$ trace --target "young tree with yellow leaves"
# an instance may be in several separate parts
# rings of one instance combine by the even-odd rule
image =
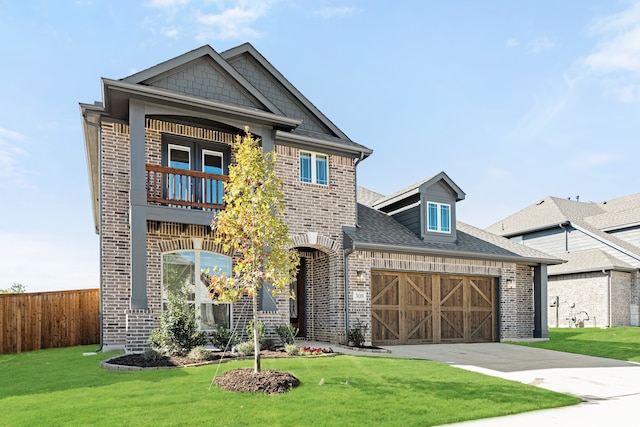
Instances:
[[[209,274],[209,291],[215,301],[224,302],[238,302],[245,294],[253,298],[253,310],[255,373],[260,372],[260,347],[258,329],[258,310],[257,295],[264,283],[271,283],[273,297],[283,293],[287,298],[294,298],[290,291],[290,284],[295,278],[299,262],[297,251],[293,250],[287,227],[283,220],[284,206],[282,185],[275,172],[275,153],[271,152],[265,153],[246,127],[244,137],[236,136],[232,148],[235,154],[235,164],[229,167],[229,181],[224,184],[224,196],[225,208],[214,216],[212,226],[215,230],[217,243],[223,243],[223,249],[234,254],[234,262],[230,276],[214,274]]]

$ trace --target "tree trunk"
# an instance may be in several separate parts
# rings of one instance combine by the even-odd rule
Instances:
[[[254,373],[261,373],[260,358],[260,346],[258,318],[257,301],[257,297],[254,293],[253,298],[253,324],[254,346]]]

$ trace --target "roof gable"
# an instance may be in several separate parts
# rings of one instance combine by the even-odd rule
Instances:
[[[486,228],[487,231],[504,236],[512,236],[529,231],[547,228],[573,220],[585,218],[585,216],[594,215],[602,212],[602,209],[598,207],[595,203],[587,203],[552,197],[546,197],[546,198],[515,213],[497,222]]]
[[[221,53],[222,57],[240,74],[275,105],[288,117],[303,121],[294,132],[301,133],[310,132],[310,136],[315,133],[324,134],[341,139],[351,140],[336,126],[299,91],[248,42]]]
[[[281,111],[232,67],[210,46],[206,45],[132,75],[120,80],[124,82],[163,89],[173,92],[255,109],[270,112],[275,114],[284,115]]]
[[[445,172],[441,172],[433,176],[394,193],[389,196],[379,199],[373,204],[373,208],[382,210],[386,207],[397,203],[407,199],[411,199],[416,194],[424,193],[430,188],[439,185],[446,189],[452,194],[456,202],[464,199],[466,195],[448,176]]]

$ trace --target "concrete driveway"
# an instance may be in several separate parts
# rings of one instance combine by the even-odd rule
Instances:
[[[582,426],[625,425],[636,425],[640,406],[640,364],[602,358],[586,356],[500,343],[479,343],[475,344],[450,344],[395,346],[384,347],[390,353],[364,353],[341,347],[333,348],[340,353],[387,356],[438,361],[456,367],[523,383],[575,396],[581,398],[585,402],[569,407],[538,411],[503,417],[457,424],[467,426],[556,426],[578,425]]]

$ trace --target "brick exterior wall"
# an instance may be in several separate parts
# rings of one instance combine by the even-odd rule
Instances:
[[[585,318],[583,311],[587,313],[589,319],[584,322],[585,327],[609,327],[607,292],[608,276],[600,272],[592,272],[549,277],[548,284],[548,296],[558,296],[558,307],[548,307],[548,319],[549,327],[574,327],[572,319],[579,315],[580,320]],[[628,311],[628,301],[625,305]],[[575,306],[571,307],[572,302]]]
[[[128,221],[129,207],[130,168],[129,155],[129,136],[128,127],[118,123],[102,123],[101,132],[102,137],[101,152],[101,168],[100,172],[101,192],[100,220],[101,224],[101,270],[103,318],[103,344],[105,348],[123,348],[126,340],[126,312],[130,308],[131,270],[130,234]]]
[[[345,325],[345,303],[344,264],[342,245],[342,226],[355,226],[356,211],[355,196],[355,166],[352,158],[329,154],[329,186],[299,183],[299,149],[279,144],[275,140],[276,172],[284,184],[285,206],[284,218],[289,228],[293,243],[307,261],[305,302],[306,338],[329,342],[343,342],[348,329],[358,320],[369,326],[366,339],[371,342],[370,271],[374,269],[383,269],[491,276],[505,284],[508,278],[516,285],[510,288],[499,286],[499,335],[501,340],[533,337],[533,277],[531,267],[499,262],[357,251],[349,256],[348,285],[349,325]],[[147,310],[130,310],[131,278],[131,254],[128,218],[129,204],[129,128],[126,124],[105,122],[102,126],[101,176],[102,270],[102,295],[104,307],[103,339],[106,348],[124,347],[131,352],[143,352],[150,331],[158,326],[161,309],[161,257],[164,252],[199,249],[220,253],[222,249],[215,246],[207,226],[147,222]],[[201,128],[147,119],[145,133],[145,162],[161,165],[161,146],[163,133],[228,143],[232,135]],[[268,337],[275,338],[273,329],[276,325],[289,323],[289,301],[279,296],[276,312],[261,312],[261,319],[266,323]],[[242,337],[251,312],[251,299],[245,298],[232,308],[232,325]],[[366,301],[354,301],[355,291],[365,292]],[[357,274],[358,270],[365,273],[360,278]]]
[[[498,279],[498,324],[500,342],[518,339],[529,339],[533,337],[534,321],[533,290],[533,267],[502,262],[403,254],[357,251],[349,256],[349,310],[350,326],[359,320],[368,326],[366,340],[371,341],[371,270],[385,270],[464,275],[473,276],[490,276]],[[353,300],[353,291],[365,291],[367,296],[366,302],[357,302]],[[362,278],[357,278],[357,270],[365,273]],[[506,286],[507,280],[511,280],[512,286]]]

